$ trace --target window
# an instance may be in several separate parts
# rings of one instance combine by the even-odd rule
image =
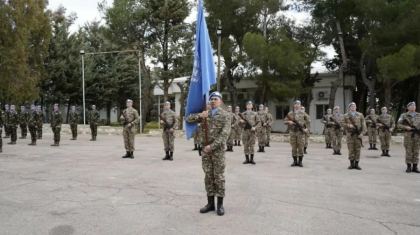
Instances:
[[[316,105],[316,119],[322,119],[322,118],[327,112],[328,107],[329,109],[329,105]]]
[[[288,106],[276,106],[276,119],[279,120],[283,120],[290,111],[290,107]]]

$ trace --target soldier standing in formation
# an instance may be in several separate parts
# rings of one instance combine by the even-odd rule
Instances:
[[[306,152],[308,146],[309,132],[307,132],[306,134],[305,132],[304,139],[304,154],[307,154],[307,150]],[[306,112],[306,110],[304,106],[301,107],[301,112],[307,113]],[[306,128],[306,126],[303,127]]]
[[[90,125],[91,132],[92,138],[90,141],[96,141],[97,131],[98,124],[100,116],[99,112],[100,111],[96,110],[96,105],[92,105],[92,109],[89,114],[88,117],[88,121]]]
[[[379,120],[377,124],[379,133],[379,137],[381,144],[381,148],[382,152],[381,156],[386,156],[390,157],[389,153],[390,145],[390,141],[392,134],[392,133],[395,128],[395,123],[394,118],[390,115],[387,114],[387,110],[386,106],[381,108],[382,115],[379,116],[377,120]]]
[[[398,122],[398,128],[404,131],[404,147],[406,152],[405,157],[405,161],[407,165],[407,173],[413,172],[420,173],[418,169],[419,155],[420,141],[420,137],[419,133],[414,133],[414,137],[413,135],[414,127],[420,129],[420,114],[416,112],[416,106],[415,102],[409,102],[407,105],[408,112],[401,117]]]
[[[174,131],[177,127],[177,122],[176,113],[170,109],[172,107],[171,106],[170,102],[165,102],[165,110],[161,115],[163,118],[163,120],[160,120],[161,124],[165,124],[165,126],[162,135],[163,140],[164,144],[164,150],[166,154],[164,158],[161,160],[168,160],[172,161],[173,159],[174,147],[174,143],[175,135]]]
[[[69,122],[72,134],[72,139],[70,140],[77,140],[77,127],[79,120],[79,114],[76,110],[76,107],[72,105],[71,110],[69,117]]]
[[[344,121],[347,131],[347,143],[349,154],[350,165],[347,169],[354,169],[361,170],[359,165],[361,149],[364,135],[367,131],[366,123],[363,114],[356,111],[356,105],[353,101],[349,105],[349,112],[344,115]],[[356,132],[356,126],[359,131],[359,136]]]
[[[252,111],[253,106],[251,101],[247,101],[246,106],[247,110],[246,111],[242,113],[244,119],[240,118],[240,124],[243,128],[242,139],[244,147],[245,161],[242,163],[246,164],[250,163],[252,164],[256,164],[254,160],[254,151],[256,136],[256,131],[261,125],[261,121],[259,118],[257,113]]]
[[[333,148],[334,152],[333,155],[342,155],[341,152],[342,142],[344,127],[343,128],[344,122],[344,115],[340,114],[340,110],[339,106],[335,106],[334,109],[334,113],[332,117],[330,119],[334,120],[333,121],[329,120],[332,126],[333,126],[332,130],[333,134],[332,143],[333,141]]]
[[[1,108],[1,101],[0,103],[0,154],[2,151],[3,142],[2,139],[2,130],[5,125],[5,113]]]
[[[137,110],[132,107],[133,103],[132,99],[127,99],[126,104],[127,108],[123,111],[121,117],[120,116],[121,121],[124,121],[123,132],[124,144],[126,152],[126,154],[121,158],[129,158],[133,159],[134,157],[133,153],[135,150],[135,126],[139,121],[139,115]]]
[[[269,112],[269,111],[268,107],[265,107],[265,111],[267,115],[268,119],[266,130],[267,137],[266,138],[267,143],[266,143],[265,147],[270,147],[270,137],[272,129],[272,125],[273,119],[272,115]]]
[[[44,111],[43,113],[42,106],[40,105],[37,106],[37,111],[39,115],[39,122],[37,130],[38,134],[37,133],[38,139],[42,139],[43,129],[44,117],[45,119],[44,115]]]
[[[238,124],[239,125],[234,126],[236,127],[231,130],[234,131],[234,138],[235,142],[234,146],[241,146],[242,133],[243,129],[239,124],[239,121]],[[235,107],[235,112],[237,119],[238,120],[240,120],[239,114],[240,112],[240,107],[238,106]]]
[[[7,125],[10,111],[9,109],[9,105],[7,104],[5,104],[5,110],[4,121],[5,137],[3,138],[10,138],[10,131]]]
[[[264,106],[265,105],[261,104],[259,106],[259,111],[257,114],[261,122],[261,124],[259,128],[257,130],[258,137],[259,149],[257,152],[265,152],[264,148],[267,143],[267,126],[271,123],[266,112],[264,110]]]
[[[50,145],[53,146],[59,146],[60,138],[61,127],[62,121],[62,117],[61,113],[58,109],[59,104],[58,106],[57,102],[55,105],[54,103],[54,109],[51,114],[51,122],[50,127],[51,127],[54,134],[54,144]]]
[[[11,105],[7,121],[7,127],[9,130],[11,138],[11,142],[7,144],[11,145],[15,145],[17,140],[17,129],[19,122],[19,115],[16,111],[15,109],[15,105]]]
[[[216,209],[215,202],[215,197],[217,197],[217,214],[220,216],[224,215],[223,199],[225,196],[225,178],[224,174],[226,165],[224,148],[231,131],[231,119],[229,114],[221,108],[222,102],[222,95],[218,92],[214,92],[210,95],[211,111],[204,111],[198,114],[191,114],[187,116],[187,122],[194,123],[202,123],[207,117],[208,127],[208,140],[206,140],[204,134],[202,138],[204,149],[202,160],[202,165],[205,175],[205,186],[208,200],[208,204],[204,207],[200,209],[200,213],[207,213]]]
[[[21,130],[21,137],[18,139],[26,139],[27,133],[27,125],[28,115],[29,115],[25,110],[25,106],[21,106],[21,111],[19,115],[19,122]]]
[[[228,112],[231,118],[231,130],[233,130],[236,126],[238,123],[238,119],[236,118],[239,118],[236,114],[232,113],[232,107],[230,106],[227,107],[227,112]],[[229,137],[227,141],[227,147],[226,151],[234,152],[233,151],[233,145],[235,133],[234,131],[231,131]]]
[[[378,116],[376,115],[375,114],[375,109],[370,109],[370,115],[367,115],[365,119],[368,127],[369,144],[370,144],[369,150],[379,150],[376,148],[377,138],[377,128],[376,124]]]
[[[310,132],[311,125],[311,121],[309,116],[305,112],[301,112],[301,103],[298,99],[294,103],[294,111],[289,112],[284,120],[284,125],[289,125],[290,143],[292,147],[292,154],[293,160],[292,167],[297,166],[303,167],[303,160],[304,152],[303,154],[304,147],[304,143],[305,135]],[[303,129],[298,128],[299,125]],[[288,116],[291,118],[286,117]]]
[[[331,109],[327,109],[327,114],[323,116],[323,117],[321,120],[322,124],[323,122],[325,126],[324,128],[324,132],[326,145],[327,150],[329,148],[332,148],[331,142],[332,140],[332,134],[333,130],[331,125],[329,124],[329,120],[332,115],[332,111]]]
[[[39,124],[40,114],[35,110],[35,106],[33,103],[31,106],[31,111],[28,115],[28,124],[29,130],[31,137],[31,143],[27,145],[32,146],[36,146],[37,134],[37,128],[43,128],[39,126]]]

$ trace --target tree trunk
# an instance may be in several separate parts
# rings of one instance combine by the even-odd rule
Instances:
[[[420,77],[418,75],[417,80],[418,84],[417,93],[417,103],[415,104],[419,105],[420,103],[420,80],[419,82]]]
[[[236,87],[234,85],[234,79],[229,76],[231,75],[230,70],[231,68],[227,65],[225,69],[224,75],[227,81],[226,84],[229,91],[231,95],[232,101],[232,107],[235,107],[237,103],[237,94]]]
[[[386,107],[390,107],[391,91],[391,87],[392,89],[390,82],[388,81],[383,83],[384,91],[384,101],[385,99],[384,106]]]
[[[110,121],[111,115],[112,104],[111,102],[107,102],[107,118],[106,125],[109,126],[110,126],[111,120]]]
[[[367,78],[366,71],[364,64],[365,53],[363,53],[360,60],[359,67],[361,72],[363,83],[368,87],[369,91],[369,104],[370,108],[375,108],[375,79],[370,80]]]
[[[180,104],[180,116],[179,129],[182,130],[183,128],[183,123],[184,125],[183,119],[185,115],[185,100],[187,95],[183,84],[177,83],[178,87],[179,87],[181,92],[181,96],[179,100]]]
[[[168,92],[169,86],[167,86],[167,82],[165,80],[163,86],[164,90],[163,88],[164,94],[164,102],[167,102],[168,100]]]
[[[68,104],[67,112],[66,119],[66,123],[68,123],[70,110],[71,108],[71,101],[72,103],[71,99],[69,99]]]

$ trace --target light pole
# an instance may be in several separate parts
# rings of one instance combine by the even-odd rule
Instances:
[[[139,105],[140,109],[139,110],[139,132],[137,133],[142,133],[142,97],[142,92],[141,75],[141,60],[140,51],[138,52],[139,60],[139,72],[138,70],[139,76]]]
[[[83,120],[84,125],[86,125],[85,114],[85,89],[84,72],[84,59],[85,51],[83,50],[81,50],[80,53],[82,57],[82,79],[83,95]]]
[[[217,91],[221,92],[220,83],[220,64],[221,46],[221,39],[222,31],[221,20],[219,20],[219,25],[216,33],[218,37],[218,63],[217,80]]]

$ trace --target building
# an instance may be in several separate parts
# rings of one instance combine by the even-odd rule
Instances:
[[[313,89],[313,94],[314,98],[309,107],[304,107],[309,111],[312,124],[311,133],[320,134],[323,132],[324,126],[321,122],[322,117],[328,108],[329,98],[331,83],[337,79],[338,74],[334,73],[323,73],[318,76],[321,79],[320,82],[316,83]],[[290,98],[288,102],[280,103],[273,101],[268,101],[267,106],[274,119],[273,127],[273,131],[278,132],[285,132],[287,128],[283,123],[286,114],[291,110],[293,110],[293,104],[294,98]],[[356,85],[355,77],[346,76],[345,82],[341,84],[337,90],[335,98],[335,105],[339,105],[342,113],[347,112],[347,105],[352,101],[353,95],[352,91]],[[255,92],[257,89],[257,85],[250,79],[246,78],[235,84],[237,90],[238,100],[241,104],[240,107],[245,107],[245,104],[248,100],[253,101],[255,100]],[[168,91],[169,96],[175,97],[173,107],[178,116],[180,113],[180,106],[179,99],[181,96],[181,92],[177,84],[178,83],[184,83],[187,81],[188,77],[175,78]],[[224,109],[228,105],[232,104],[230,93],[224,90],[222,93],[224,97]],[[161,98],[163,95],[163,91],[157,84],[154,89],[154,95],[159,97],[159,105],[164,102]]]

